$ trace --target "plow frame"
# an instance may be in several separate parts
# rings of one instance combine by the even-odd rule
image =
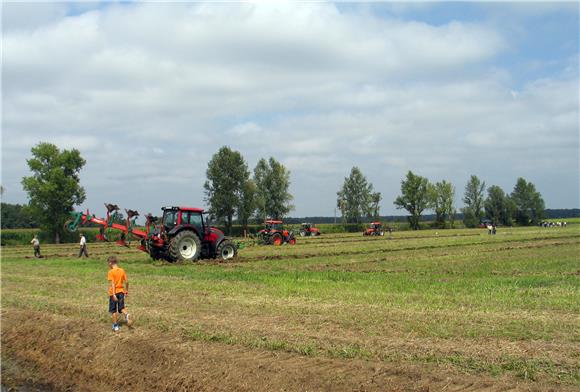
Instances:
[[[87,209],[86,212],[80,212],[74,211],[70,212],[71,219],[67,220],[64,225],[65,229],[71,232],[77,231],[79,226],[83,226],[88,223],[92,223],[99,226],[99,233],[96,237],[99,241],[103,241],[107,242],[108,240],[104,233],[104,229],[113,229],[121,232],[121,239],[115,242],[122,246],[130,246],[127,242],[127,236],[132,236],[137,239],[141,240],[141,244],[140,249],[146,252],[149,252],[144,245],[149,237],[152,224],[152,216],[147,216],[146,230],[135,229],[136,219],[139,214],[135,211],[126,211],[128,214],[124,224],[116,223],[115,220],[118,216],[118,207],[112,210],[108,208],[106,218],[98,218]]]

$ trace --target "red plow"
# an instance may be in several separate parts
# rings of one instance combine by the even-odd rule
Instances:
[[[148,215],[146,227],[145,231],[135,228],[135,224],[136,220],[139,215],[138,211],[125,209],[127,216],[124,224],[117,223],[119,215],[118,211],[120,210],[118,206],[114,204],[110,204],[104,203],[107,210],[106,218],[98,218],[93,214],[92,216],[87,208],[86,213],[78,212],[71,212],[72,218],[66,221],[64,225],[65,229],[71,232],[76,231],[79,225],[84,225],[91,223],[95,224],[99,226],[99,233],[95,237],[100,241],[110,241],[106,232],[109,228],[121,232],[121,238],[115,242],[122,246],[129,246],[127,239],[128,237],[130,242],[131,235],[140,239],[148,239],[152,224],[152,216]]]

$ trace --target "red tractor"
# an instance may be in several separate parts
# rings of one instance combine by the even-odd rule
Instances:
[[[312,223],[302,223],[301,226],[300,232],[300,236],[304,237],[307,236],[319,236],[321,233],[319,229],[315,227]]]
[[[127,216],[125,224],[114,223],[118,209],[117,205],[107,204],[107,219],[100,219],[88,213],[76,212],[71,213],[73,218],[65,223],[65,229],[75,232],[78,226],[89,222],[99,225],[101,229],[100,234],[96,237],[100,240],[108,240],[104,233],[105,228],[121,231],[121,240],[117,242],[121,245],[129,246],[125,241],[128,234],[140,240],[139,249],[147,253],[154,259],[163,259],[170,262],[181,261],[194,261],[200,259],[215,259],[230,260],[237,255],[238,246],[230,239],[225,237],[222,231],[209,225],[203,214],[203,209],[186,207],[164,207],[161,221],[157,224],[158,218],[148,215],[145,230],[133,228],[139,212],[131,210],[126,210]]]
[[[258,232],[258,236],[264,244],[269,244],[277,246],[287,243],[292,245],[296,244],[296,240],[293,232],[284,229],[282,221],[272,220],[268,220],[264,222],[265,228]]]
[[[384,232],[383,227],[381,222],[374,222],[370,223],[369,228],[364,231],[363,234],[365,236],[384,236]]]

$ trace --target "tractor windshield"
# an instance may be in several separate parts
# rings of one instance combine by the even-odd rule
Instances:
[[[203,233],[204,228],[202,214],[198,212],[192,211],[183,211],[182,214],[182,224],[187,224],[195,226],[195,227],[199,233]]]
[[[167,230],[171,230],[177,223],[178,211],[176,210],[165,210],[164,216],[163,219],[163,224]]]
[[[266,229],[269,230],[283,230],[283,225],[279,223],[266,223],[265,226]]]

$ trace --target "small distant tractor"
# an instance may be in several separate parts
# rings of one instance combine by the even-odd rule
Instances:
[[[384,232],[383,227],[381,222],[371,222],[369,226],[363,233],[364,236],[384,236]]]
[[[283,222],[275,220],[266,220],[264,224],[265,225],[264,229],[263,229],[258,232],[258,236],[263,244],[279,246],[285,243],[292,245],[296,244],[296,239],[292,231],[285,230],[283,226]]]
[[[128,246],[127,235],[132,236],[140,240],[139,249],[147,253],[154,259],[162,259],[170,262],[183,261],[194,261],[200,259],[215,259],[230,260],[237,255],[238,246],[230,239],[225,237],[222,231],[214,227],[209,226],[203,214],[203,209],[186,207],[164,207],[161,221],[157,224],[159,218],[147,215],[145,230],[135,228],[135,222],[139,213],[133,210],[125,210],[127,214],[125,224],[115,223],[117,216],[118,206],[111,204],[105,204],[107,211],[106,219],[99,219],[87,212],[71,212],[72,218],[65,223],[65,229],[74,232],[79,226],[90,222],[100,226],[100,232],[96,239],[103,241],[108,241],[105,229],[110,229],[121,231],[121,239],[116,242],[120,245]]]
[[[307,236],[319,236],[321,233],[319,229],[315,227],[312,223],[302,223],[301,226],[300,232],[300,236],[304,237]]]

